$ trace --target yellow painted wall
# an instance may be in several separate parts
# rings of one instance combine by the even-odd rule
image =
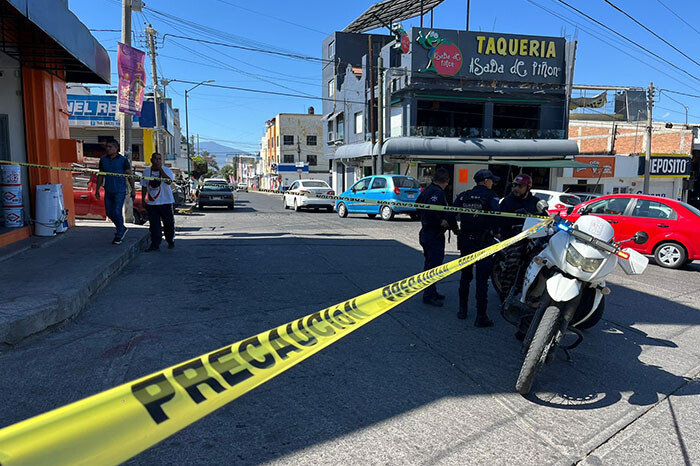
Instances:
[[[143,129],[143,137],[144,159],[145,163],[150,165],[151,161],[151,156],[156,150],[156,148],[153,135],[154,135],[154,131],[150,129]]]

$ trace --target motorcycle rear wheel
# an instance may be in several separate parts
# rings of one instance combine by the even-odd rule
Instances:
[[[535,333],[526,355],[519,375],[516,384],[516,390],[522,395],[529,393],[537,373],[545,361],[549,352],[554,349],[556,339],[560,326],[559,324],[561,312],[556,306],[549,306],[545,311]]]

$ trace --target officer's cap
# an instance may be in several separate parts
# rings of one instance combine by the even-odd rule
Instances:
[[[500,177],[494,175],[490,170],[486,169],[479,169],[475,174],[473,179],[477,183],[481,182],[487,179],[492,179],[494,183],[496,183],[500,181]]]

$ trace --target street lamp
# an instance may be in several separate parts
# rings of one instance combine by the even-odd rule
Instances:
[[[203,84],[209,83],[213,83],[215,80],[206,80],[197,84],[193,87],[185,91],[185,105],[186,127],[187,148],[188,170],[188,174],[190,178],[192,177],[191,172],[191,167],[190,144],[189,134],[188,115],[188,93],[192,91],[199,86]]]

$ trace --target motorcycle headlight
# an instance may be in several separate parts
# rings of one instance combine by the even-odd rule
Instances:
[[[575,248],[571,243],[567,249],[566,259],[569,264],[576,267],[580,267],[584,272],[589,273],[593,273],[599,268],[603,261],[603,259],[587,258],[583,257]]]

